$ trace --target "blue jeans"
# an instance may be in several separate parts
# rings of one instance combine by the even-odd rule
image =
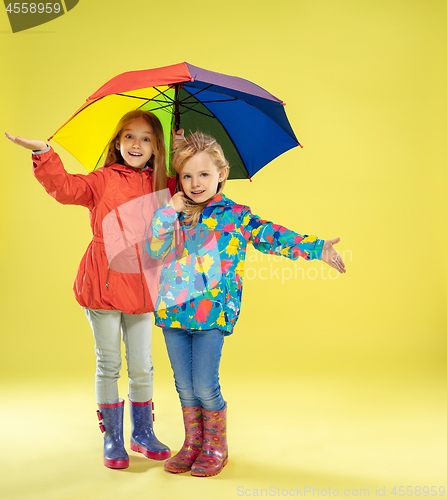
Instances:
[[[153,369],[151,353],[152,327],[152,313],[133,315],[126,314],[118,310],[95,310],[84,308],[87,317],[91,325],[95,341],[95,351],[97,359],[97,365],[95,381],[96,396],[98,404],[111,404],[119,402],[118,386],[117,382],[120,376],[121,364],[121,335],[126,348],[126,356],[129,380],[129,399],[134,402],[145,402],[151,400],[153,395]]]
[[[219,368],[224,338],[224,332],[218,329],[206,330],[196,330],[164,327],[163,332],[172,369],[173,369],[176,389],[179,395],[180,401],[183,406],[201,406],[208,411],[221,411],[225,406],[225,402],[221,394],[219,382]]]

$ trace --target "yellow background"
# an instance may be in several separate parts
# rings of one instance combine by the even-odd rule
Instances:
[[[307,485],[327,492],[369,489],[371,497],[380,497],[374,488],[385,488],[385,498],[394,498],[392,486],[447,487],[446,312],[446,169],[447,3],[442,0],[243,0],[170,2],[81,0],[70,13],[34,29],[12,35],[5,12],[0,13],[1,83],[1,131],[42,140],[50,136],[102,83],[121,72],[158,67],[182,62],[251,80],[285,101],[288,117],[303,147],[285,153],[248,181],[230,181],[226,189],[227,196],[252,207],[254,213],[297,231],[325,238],[342,237],[338,248],[345,258],[348,273],[335,279],[322,264],[270,259],[252,250],[248,253],[242,313],[234,334],[225,343],[221,372],[222,391],[228,402],[230,462],[223,472],[212,480],[164,474],[161,464],[132,454],[128,471],[111,471],[102,466],[100,433],[96,430],[93,339],[87,322],[71,291],[77,267],[91,235],[85,208],[58,205],[32,177],[30,154],[3,139],[0,174],[1,232],[1,408],[0,413],[2,493],[9,499],[122,499],[142,495],[153,498],[234,498],[291,493]],[[156,430],[160,439],[178,451],[183,437],[180,410],[160,330],[154,328]],[[69,172],[84,173],[83,167],[55,144]],[[125,368],[120,383],[123,398],[126,393]]]

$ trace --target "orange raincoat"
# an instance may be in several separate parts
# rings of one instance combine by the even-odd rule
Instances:
[[[133,200],[137,203],[148,198],[152,191],[151,170],[135,170],[120,164],[115,164],[95,170],[87,175],[67,173],[58,155],[51,148],[50,151],[39,154],[33,154],[33,168],[35,176],[49,194],[62,204],[82,205],[88,208],[90,213],[90,223],[93,235],[79,266],[73,289],[77,300],[81,306],[93,309],[116,309],[128,314],[139,314],[153,311],[158,289],[159,266],[146,262],[149,258],[144,250],[145,237],[152,220],[153,207],[148,202],[143,210],[133,210],[131,228],[128,223],[130,219],[124,220],[120,217],[119,207]],[[114,255],[108,253],[104,238],[110,235],[103,235],[103,219],[112,212],[116,223],[115,238],[120,237],[126,242],[125,261],[127,263],[123,272],[119,265],[114,266]],[[175,189],[175,178],[170,178],[167,183],[172,194]]]

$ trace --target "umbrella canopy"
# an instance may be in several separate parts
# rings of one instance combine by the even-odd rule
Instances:
[[[265,165],[287,150],[300,145],[287,118],[282,101],[250,81],[206,70],[185,62],[165,67],[123,73],[111,79],[87,99],[86,103],[50,138],[62,146],[81,162],[87,170],[91,171],[101,166],[110,140],[117,123],[124,114],[134,109],[150,110],[160,119],[166,138],[171,137],[171,129],[184,128],[186,132],[198,130],[215,138],[222,147],[231,167],[229,178],[250,178]],[[170,158],[171,140],[166,140],[167,158]]]

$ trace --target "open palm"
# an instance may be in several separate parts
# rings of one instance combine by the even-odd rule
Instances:
[[[341,273],[346,273],[345,265],[342,259],[336,250],[335,251],[334,245],[340,242],[340,238],[329,240],[325,240],[323,247],[321,259],[323,261]]]
[[[29,140],[22,138],[24,137],[17,136],[15,137],[10,134],[6,131],[5,135],[9,140],[15,144],[16,144],[25,148],[31,150],[39,151],[45,149],[47,146],[45,142],[37,140]]]

